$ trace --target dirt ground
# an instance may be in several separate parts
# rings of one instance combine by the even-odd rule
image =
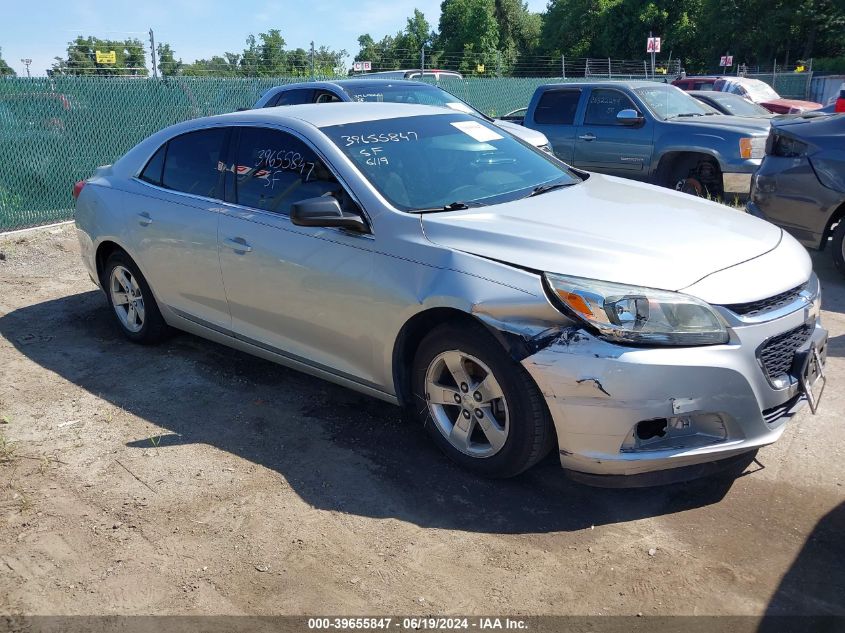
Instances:
[[[833,269],[828,252],[813,256],[824,287],[824,321],[830,332],[828,384],[819,415],[799,414],[776,445],[763,449],[742,476],[648,490],[607,490],[586,487],[566,479],[554,456],[514,481],[483,481],[461,471],[442,457],[420,428],[402,420],[398,408],[183,333],[156,347],[133,346],[122,338],[81,264],[73,228],[67,226],[0,238],[0,454],[0,614],[756,614],[845,614],[845,396],[845,282]]]

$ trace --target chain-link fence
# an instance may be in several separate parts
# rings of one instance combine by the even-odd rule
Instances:
[[[73,217],[71,190],[74,182],[89,176],[97,166],[112,163],[138,142],[163,127],[192,118],[229,112],[252,105],[265,90],[272,86],[302,80],[290,77],[268,78],[179,77],[164,80],[120,77],[68,77],[0,79],[0,231],[48,223]],[[536,88],[544,83],[585,80],[582,76],[442,79],[438,85],[491,116],[500,116],[527,105]],[[613,74],[616,70],[611,63],[611,78],[623,78]],[[592,79],[607,79],[604,75],[594,74]]]
[[[192,118],[229,112],[251,106],[267,88],[280,84],[301,81],[301,78],[204,78],[182,77],[164,80],[117,77],[55,77],[34,79],[10,78],[0,80],[0,231],[44,224],[72,217],[73,205],[71,190],[74,182],[88,177],[97,166],[113,162],[138,142],[163,127]],[[440,80],[440,86],[492,116],[499,116],[526,105],[537,86],[564,79],[553,78],[477,78]]]

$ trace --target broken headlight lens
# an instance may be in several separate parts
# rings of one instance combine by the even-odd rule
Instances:
[[[557,299],[566,307],[567,311],[597,330],[601,336],[613,342],[673,346],[687,346],[721,344],[726,343],[729,337],[724,321],[707,303],[688,295],[662,290],[617,284],[582,278],[546,273],[545,279]]]

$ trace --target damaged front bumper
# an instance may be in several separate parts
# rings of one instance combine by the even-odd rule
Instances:
[[[785,374],[776,380],[766,376],[758,354],[771,339],[803,327],[809,336],[795,351],[799,353],[814,346],[823,352],[828,335],[818,320],[817,302],[812,305],[766,322],[747,323],[729,314],[731,339],[726,345],[680,348],[635,348],[610,343],[582,330],[568,329],[521,362],[541,388],[555,424],[562,467],[585,475],[628,476],[680,469],[697,473],[696,465],[723,462],[776,441],[784,431],[786,421],[806,403],[797,378]]]

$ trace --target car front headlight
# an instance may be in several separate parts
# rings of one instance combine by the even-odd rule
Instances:
[[[692,296],[663,290],[618,284],[582,278],[546,273],[545,279],[550,289],[568,313],[597,330],[600,336],[613,342],[645,345],[688,346],[722,344],[728,342],[729,337],[724,321],[708,304]]]

